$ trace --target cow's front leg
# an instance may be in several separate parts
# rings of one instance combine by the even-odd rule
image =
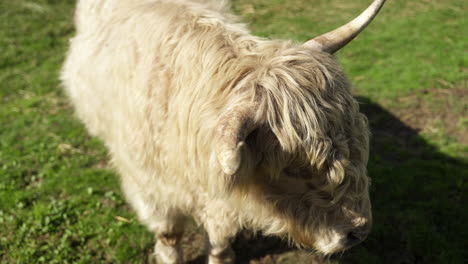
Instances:
[[[158,264],[182,264],[183,262],[182,254],[180,246],[180,241],[183,234],[158,234],[156,239],[157,239],[155,247],[155,254]]]
[[[216,217],[209,218],[204,220],[204,225],[208,235],[209,244],[210,244],[208,255],[208,264],[235,264],[235,254],[231,247],[231,243],[235,237],[239,229],[238,225],[235,222],[233,216],[228,213],[222,213],[218,211],[218,213]]]
[[[183,264],[183,257],[181,247],[181,241],[184,231],[184,220],[182,215],[172,214],[168,214],[164,219],[158,219],[156,234],[156,238],[155,253],[158,264]]]
[[[218,246],[212,247],[208,256],[208,264],[234,264],[235,262],[235,254],[230,245],[226,245],[228,246]]]
[[[155,254],[158,264],[183,264],[183,257],[180,242],[184,232],[185,217],[180,210],[175,207],[161,206],[157,203],[158,199],[154,198],[158,190],[153,188],[150,192],[136,182],[130,175],[124,173],[125,171],[121,169],[122,176],[122,185],[127,199],[138,214],[140,221],[146,225],[150,231],[155,232],[156,239]]]

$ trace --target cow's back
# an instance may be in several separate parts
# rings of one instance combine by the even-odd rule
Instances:
[[[225,71],[230,71],[230,60],[237,57],[224,41],[225,26],[230,18],[217,11],[225,7],[219,3],[209,8],[204,4],[181,1],[111,1],[80,0],[76,15],[77,35],[72,41],[69,53],[62,74],[62,80],[79,116],[92,134],[101,137],[109,149],[117,167],[123,176],[132,173],[141,179],[158,179],[181,186],[206,186],[212,135],[218,113],[213,112],[224,104],[222,92],[215,88],[226,88]],[[216,26],[224,27],[216,31]],[[242,35],[242,31],[234,35]]]

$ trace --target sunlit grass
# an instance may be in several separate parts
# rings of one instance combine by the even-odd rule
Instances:
[[[141,226],[123,199],[115,172],[107,166],[107,154],[101,142],[87,135],[83,125],[77,120],[60,87],[58,73],[67,48],[68,40],[73,34],[73,9],[75,1],[54,0],[16,1],[0,1],[0,263],[142,263],[152,247],[152,235]],[[468,257],[465,249],[467,213],[465,208],[468,170],[467,162],[468,149],[443,121],[431,120],[414,140],[417,147],[407,146],[408,140],[399,145],[394,136],[387,137],[376,128],[374,140],[380,148],[372,150],[369,171],[373,179],[374,230],[368,240],[345,255],[346,263],[463,263]],[[451,93],[457,89],[466,92],[467,71],[466,2],[461,0],[439,1],[413,1],[393,0],[388,2],[373,24],[338,56],[362,100],[364,110],[375,104],[400,117],[415,104],[401,99],[418,94],[425,89],[443,89]],[[254,33],[265,37],[291,39],[301,42],[341,25],[359,13],[371,1],[367,0],[344,1],[340,0],[233,0],[233,8],[242,15]],[[433,112],[453,111],[455,128],[467,130],[467,104],[459,94],[452,96],[451,110],[437,99],[430,99],[438,93],[429,93],[424,97],[428,104],[423,106]],[[390,114],[382,112],[370,124],[385,125]],[[294,263],[289,256],[283,263]],[[116,216],[130,220],[120,222]]]

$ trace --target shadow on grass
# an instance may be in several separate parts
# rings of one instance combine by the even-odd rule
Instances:
[[[464,238],[468,237],[465,225],[468,221],[463,203],[466,199],[467,188],[467,179],[461,175],[468,175],[468,164],[440,153],[437,149],[420,137],[417,132],[388,111],[366,99],[361,97],[361,111],[367,115],[372,133],[369,173],[372,179],[371,196],[373,207],[374,223],[373,232],[365,242],[345,253],[341,263],[390,263],[394,264],[415,263],[462,263],[467,257],[467,253],[464,249]],[[236,263],[247,264],[254,260],[258,263],[271,263],[264,257],[294,251],[286,243],[276,238],[249,235],[245,232],[237,237],[233,246],[237,256]],[[202,256],[188,263],[193,264],[204,263],[206,256]]]
[[[263,258],[266,256],[279,254],[295,250],[295,249],[288,247],[287,243],[278,238],[274,237],[268,237],[260,235],[259,234],[255,235],[249,231],[244,231],[239,233],[235,240],[233,244],[233,248],[236,253],[236,263],[241,264],[249,264],[251,260],[258,260]],[[205,264],[207,256],[202,255],[188,262],[188,264]],[[270,263],[268,262],[257,262],[260,263]]]
[[[458,160],[441,153],[435,147],[419,136],[418,132],[402,122],[395,116],[378,105],[374,104],[367,99],[360,97],[361,111],[367,115],[372,133],[370,160],[368,168],[372,179],[371,196],[373,209],[374,225],[372,233],[364,243],[344,256],[345,263],[390,263],[394,264],[413,263],[463,263],[467,258],[467,251],[463,250],[467,233],[466,225],[468,217],[464,203],[468,189],[467,185],[468,163],[462,160]]]

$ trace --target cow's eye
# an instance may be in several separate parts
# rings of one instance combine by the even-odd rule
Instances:
[[[310,172],[307,168],[295,167],[288,167],[284,169],[285,174],[290,177],[295,178],[305,179],[310,177]]]

